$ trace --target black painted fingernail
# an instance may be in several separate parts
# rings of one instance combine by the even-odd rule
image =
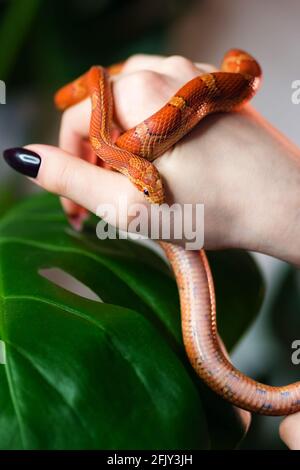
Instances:
[[[3,156],[8,165],[18,172],[29,177],[36,178],[38,174],[41,163],[41,157],[36,153],[30,150],[20,147],[16,148],[11,148],[3,151]]]

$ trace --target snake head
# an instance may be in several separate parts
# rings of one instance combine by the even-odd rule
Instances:
[[[161,204],[164,202],[165,198],[163,186],[161,178],[160,177],[153,182],[155,184],[150,184],[142,180],[136,181],[137,180],[132,180],[132,181],[137,189],[143,194],[146,200],[153,204]]]
[[[130,162],[130,171],[128,174],[132,182],[139,191],[142,192],[147,201],[151,203],[158,204],[162,204],[165,198],[163,185],[162,180],[158,171],[154,165],[148,161],[138,158],[133,158]]]

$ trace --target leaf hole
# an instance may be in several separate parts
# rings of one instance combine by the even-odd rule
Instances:
[[[61,269],[56,267],[51,267],[53,268],[41,269],[37,272],[49,281],[58,286],[70,292],[83,298],[98,302],[103,302],[103,300],[89,287],[67,272]]]

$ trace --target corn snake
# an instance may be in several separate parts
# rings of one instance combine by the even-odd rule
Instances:
[[[109,76],[121,71],[122,65],[113,66],[107,69],[95,65],[85,74],[58,91],[55,97],[56,106],[63,110],[87,97],[92,97],[92,110],[89,137],[93,152],[110,167],[124,174],[151,203],[164,203],[164,192],[163,183],[157,169],[151,162],[161,155],[195,127],[206,115],[217,112],[228,112],[237,110],[250,100],[258,88],[261,78],[261,69],[255,59],[245,52],[236,49],[230,51],[225,55],[220,71],[200,75],[184,85],[161,109],[138,125],[121,134],[114,144],[111,137],[113,114],[113,100]],[[241,408],[254,412],[267,415],[286,415],[300,410],[300,382],[282,387],[275,387],[262,384],[246,376],[234,367],[226,357],[218,340],[216,318],[216,306],[213,279],[205,251],[187,251],[180,247],[170,243],[160,242],[173,269],[179,290],[183,338],[186,351],[193,368],[209,387],[228,401]]]

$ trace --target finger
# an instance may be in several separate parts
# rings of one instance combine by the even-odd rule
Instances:
[[[59,147],[72,155],[85,159],[91,163],[95,163],[95,159],[90,150],[89,154],[85,148],[85,144],[89,129],[89,124],[91,109],[90,99],[87,99],[73,106],[64,112],[61,122],[59,141]],[[64,197],[59,198],[70,223],[75,229],[80,230],[84,221],[88,218],[88,212],[80,206],[72,201]],[[76,114],[77,119],[74,118]]]
[[[89,97],[81,102],[69,108],[63,113],[61,123],[59,138],[59,146],[64,150],[74,155],[81,155],[82,151],[82,140],[87,138],[89,133],[89,128],[91,112],[91,101]]]
[[[60,198],[62,206],[68,218],[70,224],[77,230],[81,230],[84,222],[89,217],[89,213],[86,209],[72,201],[64,197]],[[88,141],[82,139],[82,153],[81,155],[85,161],[93,165],[97,165],[97,160],[101,161],[100,160],[93,151]]]
[[[186,58],[179,56],[173,56],[166,58],[160,58],[157,62],[151,60],[146,66],[147,60],[140,59],[140,56],[133,56],[129,61],[128,69],[131,73],[124,74],[116,80],[113,87],[115,102],[115,114],[117,121],[124,130],[132,128],[157,111],[184,85],[192,79],[203,73],[210,73],[216,68],[208,64],[194,64]],[[201,71],[198,67],[202,67]],[[144,69],[149,66],[147,70]]]
[[[146,71],[121,76],[113,85],[113,89],[115,108],[115,115],[118,122],[125,131],[156,111],[169,97],[170,93],[168,84],[162,75],[154,72]],[[69,108],[63,113],[60,130],[59,141],[59,147],[73,155],[82,156],[82,141],[88,138],[91,115],[91,106],[90,99],[87,99]],[[161,91],[163,87],[167,88],[166,95],[161,98]]]
[[[300,412],[299,412],[285,418],[281,423],[279,429],[280,437],[291,450],[300,450]]]
[[[82,143],[88,135],[91,110],[90,98],[88,98],[64,111],[61,121],[59,140],[59,147],[63,150],[75,156],[81,157],[83,154]],[[81,211],[80,207],[72,201],[62,197],[60,199],[63,208],[73,226],[79,229],[87,215],[87,214]],[[74,119],[76,115],[78,119]]]
[[[132,57],[125,63],[124,68],[133,76],[120,75],[114,84],[114,91],[117,117],[123,116],[123,101],[128,102],[124,96],[124,89],[132,89],[131,82],[136,82],[142,86],[144,81],[149,84],[155,80],[160,88],[165,87],[167,83],[163,84],[163,71],[176,72],[178,76],[178,70],[179,62],[183,60],[188,66],[188,77],[181,76],[181,83],[177,83],[174,90],[186,81],[201,73],[209,73],[217,69],[209,64],[199,63],[193,64],[186,59],[175,56],[164,58],[157,56],[138,55]],[[88,138],[91,113],[91,103],[89,98],[65,110],[63,114],[60,131],[59,142],[60,148],[74,155],[82,156],[82,139]],[[136,116],[136,122],[138,122],[145,116],[156,110],[163,102],[156,102],[154,99],[149,100],[149,110],[145,108],[144,103],[137,109],[135,106],[135,115],[141,110],[142,116]],[[150,74],[134,75],[136,72],[145,70],[145,67],[158,74],[156,77]],[[130,128],[133,125],[130,117],[126,123],[126,116],[121,120],[125,130]],[[131,116],[130,108],[125,115]]]
[[[127,201],[128,207],[132,204],[139,203],[146,203],[142,195],[127,178],[118,172],[114,172],[92,165],[85,161],[77,158],[59,148],[37,144],[25,147],[35,152],[41,157],[41,163],[38,175],[34,182],[48,191],[65,197],[71,200],[96,214],[102,204],[111,204],[114,208],[116,214],[118,215],[120,198]],[[108,222],[113,223],[115,221],[108,220]]]
[[[200,73],[210,73],[217,70],[215,66],[205,63],[193,63],[184,57],[178,56],[164,57],[152,55],[145,55],[141,54],[130,57],[124,64],[124,75],[128,74],[132,74],[139,71],[150,70],[162,74],[167,72],[172,73],[176,72],[177,76],[179,69],[181,73],[181,80],[184,84],[184,78],[190,79]],[[89,97],[81,102],[67,109],[63,114],[59,139],[59,146],[63,149],[75,155],[81,155],[81,139],[88,137],[91,112],[91,103]],[[124,84],[123,75],[117,77],[115,86],[121,91]],[[188,74],[188,77],[183,77],[183,69],[186,70],[184,75]],[[184,65],[184,67],[180,69],[180,65]]]
[[[81,102],[69,108],[63,113],[60,130],[59,141],[60,148],[74,155],[81,155],[81,145],[82,139],[87,138],[89,133],[89,128],[91,113],[91,102],[89,97]],[[113,87],[122,88],[123,83],[122,78],[126,75],[142,70],[159,70],[164,59],[164,58],[160,56],[142,54],[138,54],[131,57],[125,62],[121,73],[115,77],[115,82],[121,84],[121,86],[117,85]],[[126,81],[124,89],[126,88]]]
[[[124,63],[120,74],[129,74],[137,71],[146,70],[159,71],[165,58],[159,55],[141,54],[134,54],[127,59]]]
[[[87,138],[89,133],[89,128],[91,113],[91,102],[89,97],[81,102],[69,108],[63,113],[60,130],[59,141],[60,148],[74,155],[81,155],[81,145],[82,139]],[[118,88],[122,88],[122,80],[123,76],[137,71],[146,69],[150,70],[159,69],[159,66],[164,59],[160,56],[140,54],[130,57],[124,64],[123,69],[121,74],[115,77],[115,82],[121,83],[121,87],[115,84]]]
[[[83,159],[94,165],[101,165],[101,161],[94,153],[88,141],[89,129],[91,114],[91,100],[89,98],[67,109],[63,114],[60,130],[59,141],[59,147],[70,154]],[[84,210],[79,205],[70,200],[65,197],[60,198],[63,209],[73,227],[79,230],[88,216],[88,212]],[[113,137],[115,130],[112,128],[112,137]]]
[[[90,99],[88,99],[70,108],[64,113],[61,125],[59,141],[59,147],[63,150],[74,156],[81,158],[94,165],[105,166],[104,162],[94,153],[88,139],[90,117],[91,113]],[[70,221],[75,228],[79,229],[88,215],[82,208],[71,201],[61,196],[61,204]],[[115,129],[112,129],[112,138],[114,138]]]
[[[185,57],[178,55],[174,55],[168,57],[163,60],[162,66],[163,72],[170,76],[178,77],[183,85],[190,80],[194,78],[200,74],[206,73],[210,73],[214,68],[208,64],[200,63],[195,63]]]

